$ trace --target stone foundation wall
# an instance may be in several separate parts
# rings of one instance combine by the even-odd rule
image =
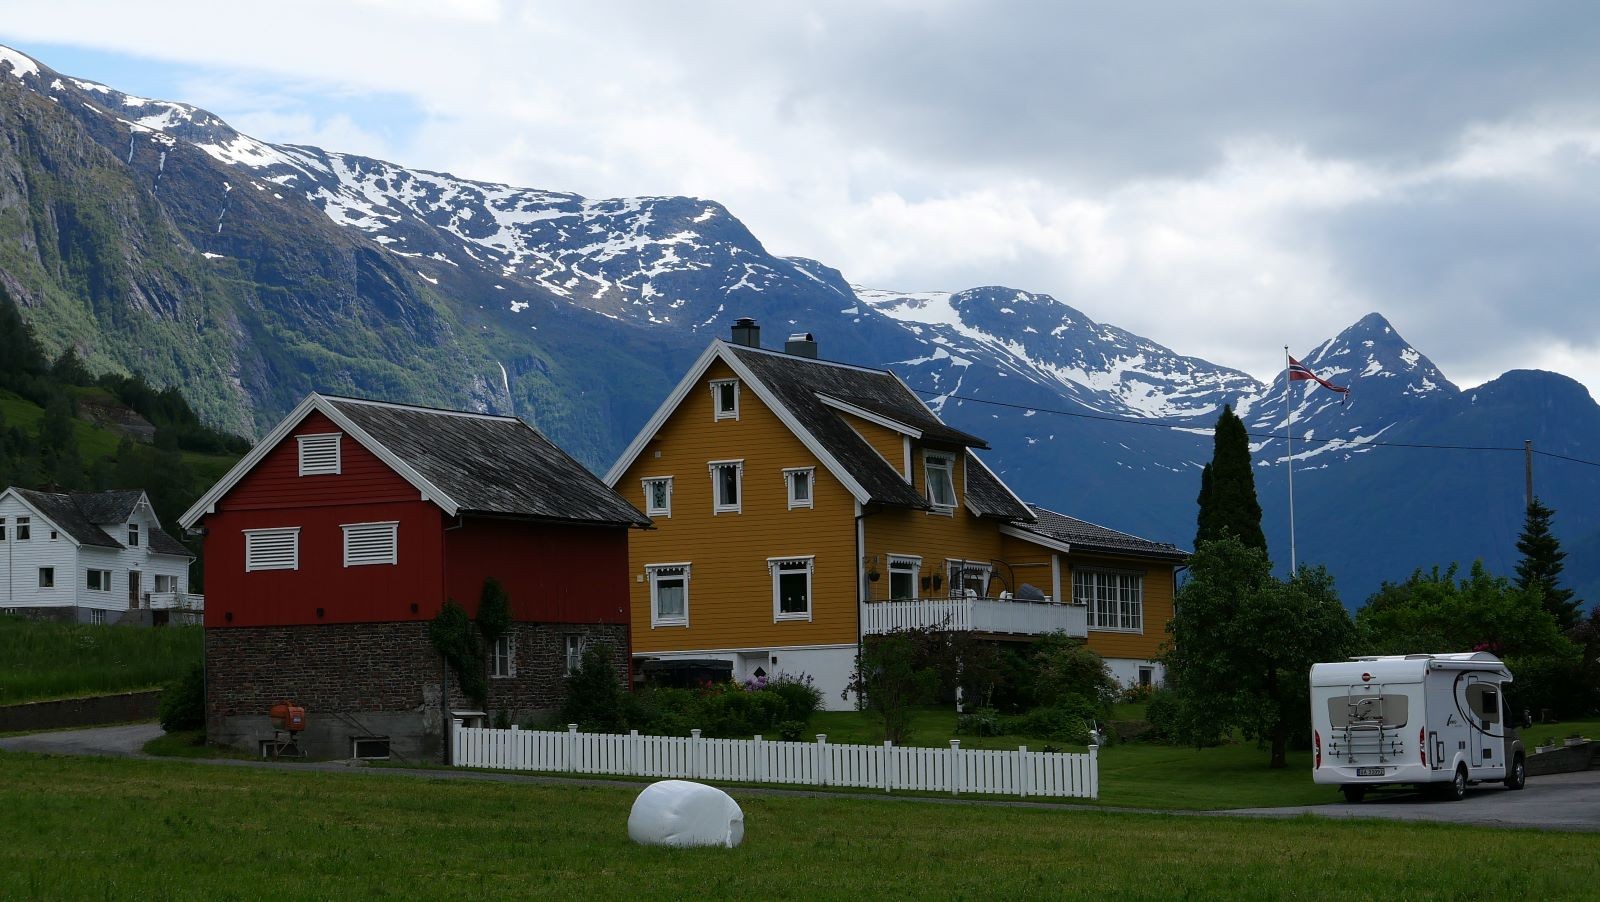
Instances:
[[[477,709],[477,704],[462,697],[451,675],[449,706],[440,704],[446,667],[429,638],[427,621],[264,627],[216,628],[206,630],[207,724],[210,740],[256,752],[261,741],[273,737],[268,711],[284,698],[306,708],[307,727],[297,744],[309,757],[349,758],[353,737],[389,737],[393,758],[437,762],[443,760],[446,710]],[[515,622],[511,627],[516,668],[512,677],[489,679],[488,714],[506,713],[513,721],[561,707],[564,697],[565,648],[568,635],[609,643],[615,650],[619,674],[626,674],[629,636],[627,626]]]

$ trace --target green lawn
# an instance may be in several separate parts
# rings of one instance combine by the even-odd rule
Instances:
[[[0,808],[14,815],[0,820],[0,895],[9,898],[363,898],[474,897],[827,898],[881,896],[956,898],[1073,897],[1122,898],[1325,896],[1344,898],[1583,898],[1600,882],[1600,861],[1593,836],[1394,823],[1200,818],[833,799],[738,797],[746,818],[746,842],[738,849],[665,850],[636,847],[626,839],[626,818],[637,789],[441,781],[372,773],[291,773],[185,763],[0,755]]]
[[[202,659],[202,630],[197,626],[150,629],[36,622],[10,616],[0,616],[0,704],[155,688],[182,675]]]

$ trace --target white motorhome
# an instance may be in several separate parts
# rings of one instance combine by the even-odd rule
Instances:
[[[1360,657],[1343,662],[1313,664],[1310,675],[1310,702],[1314,757],[1314,782],[1339,786],[1349,801],[1358,803],[1373,786],[1411,783],[1447,798],[1462,799],[1468,784],[1502,780],[1511,789],[1522,789],[1525,782],[1524,748],[1516,730],[1523,716],[1514,714],[1506,693],[1513,676],[1498,658],[1487,652]]]

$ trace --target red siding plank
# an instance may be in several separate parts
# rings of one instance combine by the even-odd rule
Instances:
[[[629,622],[629,597],[628,530],[615,527],[553,525],[467,517],[461,527],[445,531],[447,593],[474,615],[485,578],[497,578],[510,596],[513,619],[546,622],[625,624]]]

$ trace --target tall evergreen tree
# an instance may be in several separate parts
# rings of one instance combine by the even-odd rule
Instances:
[[[1516,546],[1523,557],[1516,567],[1518,587],[1526,590],[1536,587],[1542,592],[1544,609],[1553,615],[1562,630],[1569,630],[1578,625],[1581,618],[1582,601],[1574,598],[1573,590],[1560,586],[1560,582],[1565,554],[1549,527],[1554,511],[1543,505],[1536,496],[1527,507],[1525,524]]]
[[[1245,546],[1265,551],[1267,546],[1261,523],[1262,512],[1257,500],[1246,429],[1230,406],[1225,406],[1215,426],[1213,459],[1203,471],[1197,522],[1196,549],[1204,542],[1220,538],[1226,533],[1238,537]]]

